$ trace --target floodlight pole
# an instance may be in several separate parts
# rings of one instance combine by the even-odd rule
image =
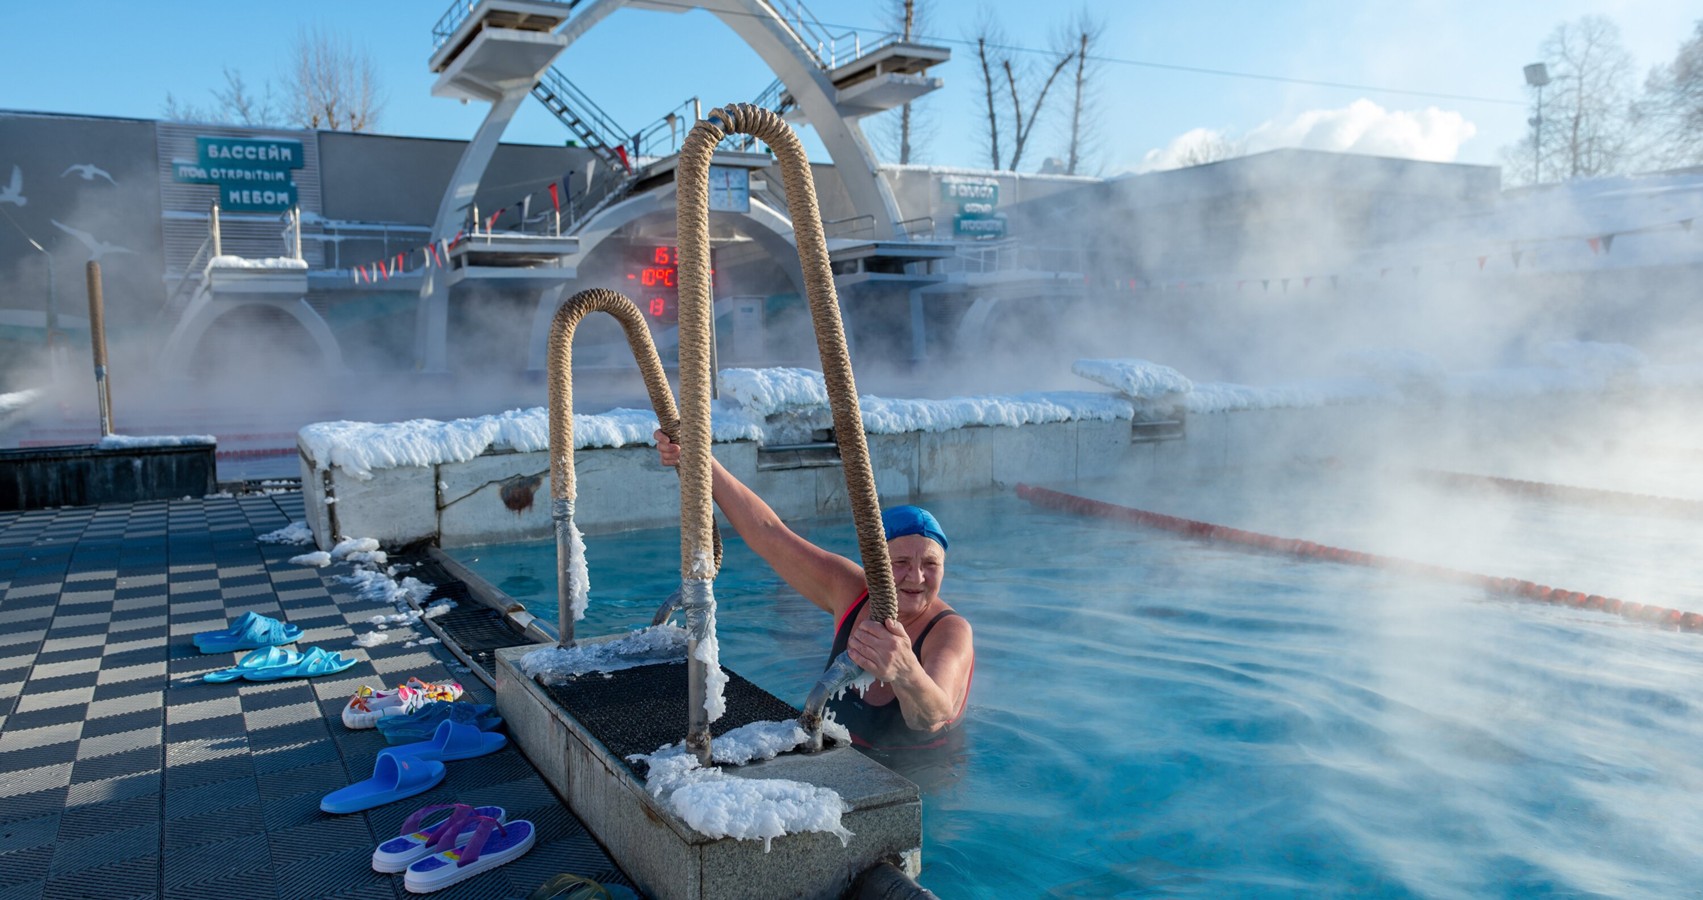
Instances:
[[[1551,80],[1545,63],[1532,63],[1524,67],[1524,74],[1527,84],[1536,89],[1536,107],[1534,116],[1528,122],[1533,128],[1534,163],[1533,184],[1538,183],[1541,175],[1541,160],[1542,90]]]

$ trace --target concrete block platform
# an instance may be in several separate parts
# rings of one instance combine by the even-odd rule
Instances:
[[[571,692],[544,687],[520,673],[517,660],[535,647],[497,649],[497,705],[521,749],[646,894],[660,898],[788,897],[835,898],[845,894],[859,874],[881,861],[893,862],[914,878],[921,866],[921,800],[917,786],[849,747],[835,747],[818,754],[794,753],[742,767],[724,767],[723,772],[743,778],[774,778],[804,782],[835,790],[849,807],[841,822],[854,835],[846,845],[829,833],[802,833],[776,838],[767,853],[761,840],[712,839],[694,830],[649,794],[643,780],[623,756],[630,752],[652,752],[664,743],[683,739],[686,728],[685,665],[649,666],[612,674],[612,680],[649,669],[679,669],[677,680],[662,676],[661,682],[679,681],[677,692],[658,693],[648,711],[631,710],[646,736],[610,735],[603,724],[594,729],[563,707]],[[792,707],[730,672],[729,713],[713,725],[717,734],[748,722],[796,716]]]

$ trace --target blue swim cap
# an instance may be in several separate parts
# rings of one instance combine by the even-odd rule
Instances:
[[[928,511],[920,507],[912,505],[902,505],[887,509],[881,515],[887,541],[903,536],[910,535],[921,535],[933,540],[941,546],[943,550],[948,549],[948,541],[936,518]]]

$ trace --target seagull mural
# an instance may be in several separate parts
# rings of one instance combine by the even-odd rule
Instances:
[[[82,179],[86,181],[93,181],[97,177],[103,178],[113,184],[117,184],[109,173],[92,164],[86,163],[82,164],[75,164],[67,168],[62,174],[62,178],[75,172],[81,175]]]
[[[50,220],[55,227],[79,240],[89,249],[91,260],[98,261],[105,255],[116,253],[135,253],[136,251],[117,245],[98,240],[91,234],[68,226],[55,220]]]
[[[27,205],[27,198],[22,195],[22,176],[20,167],[14,164],[9,184],[0,189],[0,204],[9,203],[21,207]]]

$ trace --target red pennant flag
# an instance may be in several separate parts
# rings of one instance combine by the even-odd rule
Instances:
[[[559,185],[555,182],[551,182],[549,186],[549,190],[554,210],[560,212],[559,191]]]
[[[437,266],[441,268],[444,264],[443,256],[440,250],[440,242],[435,242],[429,245],[430,251],[434,259]]]
[[[615,145],[614,150],[622,164],[629,174],[633,171],[626,149],[623,145]]]
[[[390,276],[390,272],[382,263],[377,265],[385,280],[389,280]]]
[[[506,208],[498,210],[487,218],[487,234],[491,233],[494,227],[495,222],[506,210]]]
[[[1602,247],[1602,239],[1597,237],[1588,238],[1588,243],[1594,255],[1600,254]]]
[[[398,253],[395,262],[395,270],[398,272],[406,272],[406,253]]]
[[[1481,271],[1484,269],[1488,259],[1488,256],[1477,256],[1478,269]]]

